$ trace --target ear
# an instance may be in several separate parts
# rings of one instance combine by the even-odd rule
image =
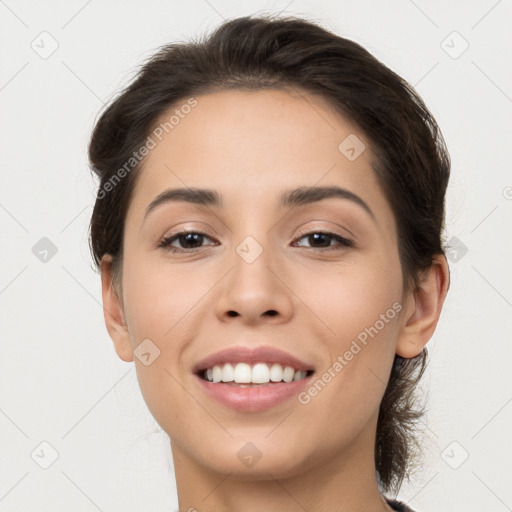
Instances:
[[[404,310],[403,321],[396,349],[396,354],[405,358],[412,358],[419,354],[431,338],[437,325],[449,286],[449,270],[445,255],[436,255],[433,259],[432,265],[424,274],[418,289],[409,293]]]
[[[129,362],[134,360],[128,328],[125,322],[122,301],[114,287],[113,283],[112,262],[112,256],[107,254],[103,256],[100,264],[102,287],[103,308],[106,327],[109,334],[114,344],[115,349],[119,357],[124,361]]]

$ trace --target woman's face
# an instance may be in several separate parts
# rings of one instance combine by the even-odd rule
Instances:
[[[180,110],[179,104],[161,118],[165,122],[178,108],[179,118],[150,151],[136,185],[126,217],[121,299],[129,341],[115,345],[120,357],[129,361],[133,349],[140,388],[152,414],[170,437],[175,461],[243,478],[291,476],[306,469],[346,460],[349,454],[358,454],[358,461],[373,461],[377,414],[404,324],[402,281],[395,219],[371,167],[372,155],[366,137],[338,115],[319,97],[282,90],[249,91],[235,90],[197,96],[197,106]],[[212,192],[201,197],[218,201],[188,201],[185,194],[150,205],[162,193],[176,189],[207,189]],[[234,377],[227,363],[237,368],[236,379],[243,383],[207,382],[208,375],[214,379]],[[339,187],[339,194],[298,193],[326,187]],[[272,378],[298,381],[249,384],[247,378],[263,382]],[[171,238],[186,230],[195,234]],[[210,372],[198,371],[219,366]]]

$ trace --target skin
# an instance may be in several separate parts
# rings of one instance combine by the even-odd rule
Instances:
[[[137,182],[126,217],[122,277],[113,287],[110,256],[103,257],[101,268],[106,327],[122,360],[135,362],[140,387],[150,411],[171,440],[180,510],[253,512],[268,511],[389,511],[379,493],[375,477],[374,448],[378,411],[396,352],[405,358],[419,354],[434,332],[448,287],[448,269],[445,257],[437,256],[417,292],[405,290],[398,252],[396,222],[371,166],[373,156],[366,136],[338,115],[322,98],[285,89],[258,91],[223,91],[197,96],[198,105],[150,152]],[[278,406],[258,413],[234,411],[208,397],[200,388],[191,372],[193,365],[205,356],[234,345],[277,347],[314,366],[317,378],[348,350],[357,335],[376,322],[396,302],[403,308],[307,405],[293,398]],[[356,194],[370,206],[375,218],[351,200],[335,198],[292,208],[280,208],[277,200],[281,191],[297,187],[337,185]],[[200,206],[184,202],[165,203],[152,211],[144,221],[145,208],[166,188],[185,187],[213,188],[223,195],[223,208]],[[187,246],[175,240],[172,246],[189,249],[189,253],[173,253],[158,246],[162,239],[186,228],[206,233],[206,237]],[[337,147],[351,133],[366,144],[366,149],[355,161],[349,161]],[[144,339],[151,339],[161,354],[147,367],[132,353]],[[235,250],[248,235],[254,238],[264,251],[249,264]],[[250,441],[263,455],[255,465],[246,468],[236,453]],[[322,230],[353,240],[353,247],[340,246],[335,238],[317,242],[304,234]]]

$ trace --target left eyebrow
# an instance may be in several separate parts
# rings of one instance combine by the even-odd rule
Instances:
[[[366,202],[357,195],[350,191],[337,186],[327,186],[325,187],[301,187],[283,192],[280,197],[279,203],[281,207],[292,207],[309,204],[330,198],[337,198],[351,201],[363,208],[375,221],[375,216],[373,212]],[[145,212],[144,221],[153,210],[166,203],[182,201],[205,206],[211,206],[219,208],[223,206],[222,196],[216,191],[211,189],[193,188],[177,188],[175,189],[167,189],[160,194],[150,203]]]
[[[337,186],[327,186],[325,187],[301,187],[284,192],[281,196],[280,203],[282,207],[293,207],[301,205],[309,204],[330,198],[336,198],[348,200],[353,202],[361,207],[375,220],[375,216],[373,212],[366,202],[357,195],[350,191]]]

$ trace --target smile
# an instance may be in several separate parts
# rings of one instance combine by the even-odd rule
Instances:
[[[192,370],[196,381],[206,398],[211,399],[229,408],[242,412],[260,412],[274,407],[296,396],[307,386],[315,372],[313,366],[282,350],[268,346],[249,347],[245,346],[233,346],[208,356],[194,366]]]
[[[216,365],[203,371],[202,378],[210,382],[217,383],[224,383],[258,385],[267,385],[273,383],[298,381],[307,378],[305,377],[313,371],[297,370],[290,366],[283,366],[278,363],[271,364],[265,363],[257,363],[252,365],[244,362],[240,362],[236,364],[226,363],[222,365]]]

